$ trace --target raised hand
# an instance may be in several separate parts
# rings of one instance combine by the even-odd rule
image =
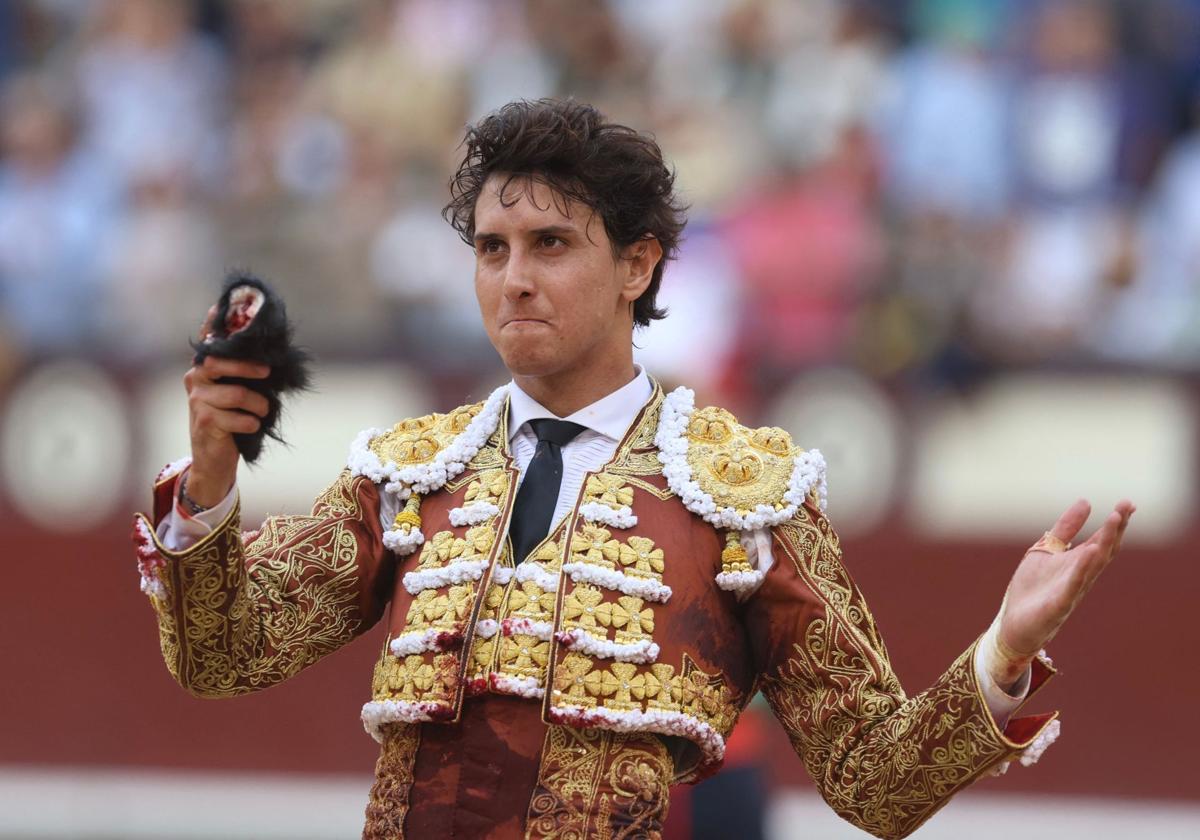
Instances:
[[[184,384],[188,394],[192,463],[187,476],[187,495],[198,504],[206,507],[215,505],[223,499],[235,482],[239,454],[233,437],[233,433],[251,433],[259,429],[260,419],[268,412],[268,402],[262,395],[242,385],[224,384],[215,381],[224,377],[265,378],[271,369],[266,365],[209,356],[202,365],[192,367],[184,376]],[[200,331],[201,340],[209,333],[216,310],[213,306]]]
[[[1072,548],[1067,547],[1089,517],[1091,505],[1081,498],[1066,510],[1048,533],[1028,550],[1011,579],[1002,612],[997,640],[1001,651],[1015,669],[1020,670],[1052,639],[1104,569],[1115,557],[1135,506],[1128,499],[1120,501],[1098,529],[1083,542]]]

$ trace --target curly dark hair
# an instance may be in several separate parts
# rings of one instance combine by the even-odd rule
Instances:
[[[571,100],[542,99],[513,101],[466,128],[465,154],[450,184],[451,197],[442,214],[467,244],[473,245],[476,202],[488,177],[498,173],[508,177],[500,191],[502,197],[513,179],[528,179],[526,194],[535,180],[548,185],[558,199],[577,201],[592,209],[601,219],[616,256],[630,244],[653,237],[662,245],[663,257],[654,268],[650,284],[633,305],[633,323],[643,327],[667,314],[655,305],[665,263],[676,256],[686,220],[686,207],[674,194],[675,174],[664,162],[660,148],[651,136],[606,120],[594,107]]]

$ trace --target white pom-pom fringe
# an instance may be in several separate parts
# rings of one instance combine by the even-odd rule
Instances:
[[[383,532],[382,541],[384,546],[399,556],[405,556],[414,552],[424,541],[424,535],[419,529],[411,528],[410,530],[400,529],[393,529]]]
[[[664,603],[669,599],[672,593],[671,588],[653,579],[639,578],[589,563],[579,562],[572,562],[563,565],[563,572],[570,576],[575,582],[587,582],[647,600]]]
[[[480,524],[499,514],[499,508],[494,504],[487,502],[472,502],[464,506],[451,509],[449,515],[450,523],[454,526],[459,527]]]
[[[402,634],[391,640],[389,644],[389,649],[394,656],[399,657],[431,651],[444,651],[456,646],[461,642],[463,637],[461,629],[446,629],[430,628],[423,631],[414,631]]]
[[[514,695],[532,699],[539,699],[545,696],[545,690],[538,679],[531,677],[504,675],[493,672],[489,675],[489,682],[492,689],[498,693]]]
[[[509,637],[517,635],[530,635],[547,642],[553,634],[553,624],[545,621],[536,621],[525,618],[505,618],[501,623],[503,635]]]
[[[614,528],[623,529],[633,528],[639,521],[629,506],[623,506],[615,509],[605,504],[597,502],[589,502],[580,506],[579,513],[587,521],[606,525]]]
[[[404,575],[403,584],[409,593],[415,595],[422,591],[461,583],[468,580],[479,580],[487,566],[487,559],[458,561],[445,566],[410,572]]]
[[[1060,733],[1060,719],[1054,718],[1022,753],[1020,759],[1021,766],[1031,766],[1037,762],[1045,751],[1058,737]]]
[[[655,662],[660,650],[659,645],[648,638],[634,643],[620,643],[597,638],[579,627],[556,633],[555,638],[566,647],[596,657],[612,659],[617,661],[643,664]]]
[[[765,577],[765,573],[760,570],[724,572],[718,574],[715,579],[720,589],[733,592],[742,597],[758,589]]]

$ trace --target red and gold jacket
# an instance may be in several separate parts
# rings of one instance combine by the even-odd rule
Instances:
[[[1052,733],[1057,713],[1013,718],[1001,732],[988,711],[973,668],[976,639],[929,689],[906,697],[862,596],[842,564],[838,538],[824,513],[824,463],[817,451],[801,451],[780,428],[747,429],[721,408],[694,409],[687,388],[665,395],[658,385],[606,465],[586,476],[574,506],[524,562],[514,567],[506,537],[519,474],[507,444],[505,388],[480,403],[362,433],[354,443],[347,469],[318,497],[310,516],[271,516],[257,532],[242,534],[236,508],[212,534],[184,551],[171,552],[156,539],[154,526],[171,508],[181,464],[167,469],[156,482],[154,518],[134,521],[143,586],[157,613],[163,655],[172,674],[187,690],[205,697],[235,696],[281,682],[375,625],[391,603],[388,632],[362,715],[367,730],[395,753],[407,727],[458,721],[465,696],[485,692],[517,695],[541,704],[543,721],[558,726],[657,734],[672,748],[675,782],[694,781],[717,770],[738,715],[757,690],[764,693],[826,801],[844,818],[881,837],[905,837],[957,791],[1020,756],[1028,764]],[[741,539],[754,531],[769,534],[771,563],[750,564]],[[1034,662],[1030,696],[1054,673],[1047,660]]]

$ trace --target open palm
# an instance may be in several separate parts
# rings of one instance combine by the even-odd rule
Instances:
[[[1126,527],[1135,508],[1130,500],[1122,500],[1093,534],[1077,546],[1061,552],[1032,549],[1026,553],[1010,581],[1000,627],[1000,640],[1012,650],[1025,656],[1032,656],[1055,635],[1079,602],[1117,553]],[[1081,498],[1066,510],[1049,532],[1067,544],[1076,536],[1090,514],[1091,505]]]

